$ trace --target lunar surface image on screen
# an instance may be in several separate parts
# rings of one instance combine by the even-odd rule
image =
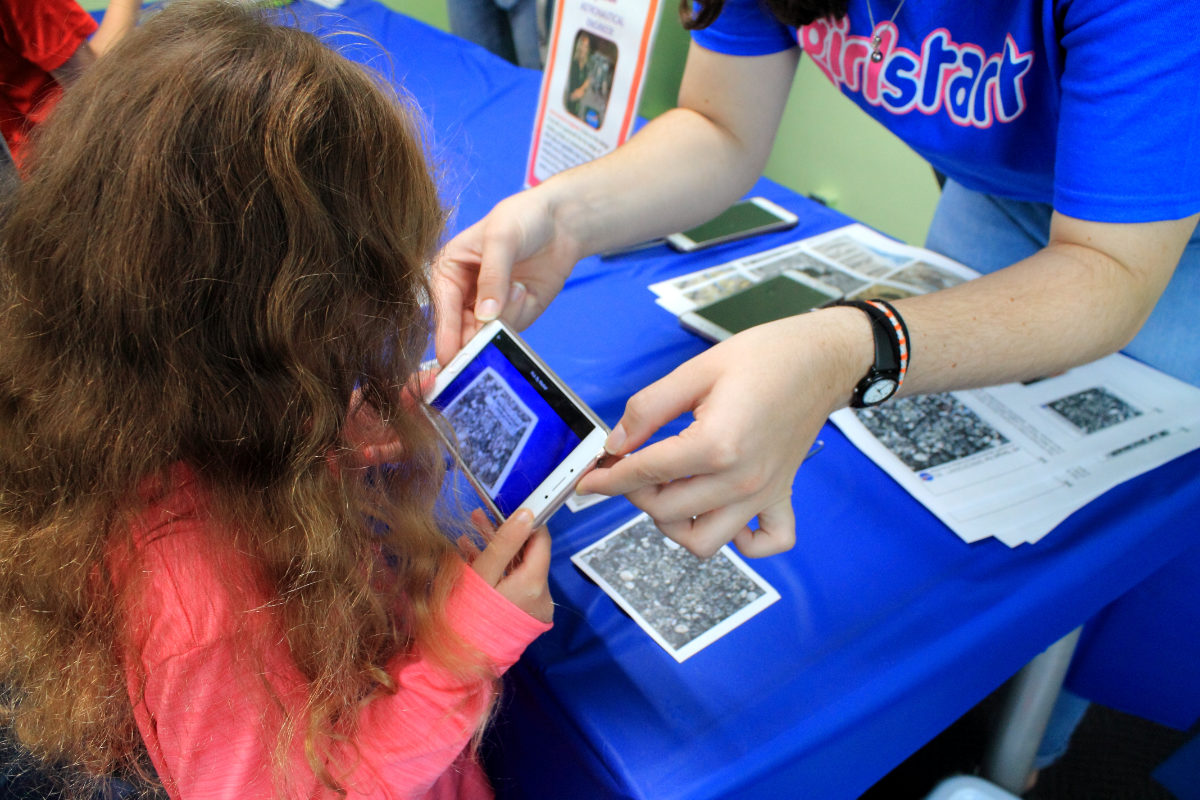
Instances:
[[[501,378],[495,370],[489,367],[481,372],[443,411],[443,415],[454,429],[459,455],[477,479],[489,493],[495,493],[506,479],[537,422],[537,417]]]

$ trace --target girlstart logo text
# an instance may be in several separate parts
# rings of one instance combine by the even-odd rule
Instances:
[[[896,45],[898,28],[891,22],[879,22],[874,32],[881,37],[880,48],[885,55],[881,62],[870,62],[871,37],[848,35],[848,19],[822,20],[798,29],[798,43],[834,85],[854,93],[861,93],[866,102],[895,114],[906,114],[915,110],[928,116],[944,111],[957,125],[988,128],[995,122],[1010,122],[1025,112],[1026,100],[1022,82],[1033,61],[1033,52],[1021,53],[1011,35],[1006,35],[1003,51],[989,55],[978,45],[956,43],[944,27],[927,34],[918,53]]]

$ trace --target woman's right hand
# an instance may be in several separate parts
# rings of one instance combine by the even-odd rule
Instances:
[[[650,515],[662,533],[705,559],[732,540],[744,556],[759,557],[789,550],[795,543],[795,517],[790,493],[798,470],[828,414],[847,403],[859,375],[865,374],[873,356],[873,341],[867,317],[856,309],[835,308],[790,317],[750,328],[708,349],[633,396],[605,445],[610,455],[625,456],[588,472],[578,484],[579,493],[622,494]],[[662,425],[688,412],[693,420],[682,432],[641,448]],[[758,529],[748,527],[757,516]]]
[[[483,324],[499,317],[519,331],[529,326],[559,292],[575,263],[582,257],[578,242],[558,226],[548,194],[540,187],[511,196],[497,204],[488,215],[450,240],[440,254],[432,270],[432,287],[437,313],[436,353],[439,361],[445,365]]]
[[[553,617],[553,602],[548,585],[551,545],[549,533],[544,526],[536,529],[532,528],[533,514],[521,508],[496,530],[481,510],[473,513],[472,520],[488,542],[486,548],[481,552],[465,541],[459,543],[471,557],[471,568],[508,600],[539,621],[550,624]]]

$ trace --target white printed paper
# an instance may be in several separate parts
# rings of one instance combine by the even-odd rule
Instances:
[[[1051,378],[974,390],[898,399],[870,409],[844,409],[830,417],[849,439],[967,542],[994,536],[1010,546],[1037,541],[1073,512],[1112,487],[1200,446],[1200,390],[1120,354],[1115,354]]]
[[[835,230],[651,285],[650,290],[657,295],[657,303],[676,316],[696,309],[786,271],[802,272],[808,279],[848,298],[864,297],[894,300],[955,285],[976,276],[976,272],[937,254],[894,241],[860,224],[852,224]]]
[[[779,594],[726,545],[709,560],[702,560],[663,535],[647,515],[642,514],[571,557],[574,564],[593,580],[661,646],[679,662],[721,638],[779,599]]]

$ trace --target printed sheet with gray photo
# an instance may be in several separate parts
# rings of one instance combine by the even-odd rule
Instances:
[[[538,421],[535,414],[492,368],[488,367],[479,373],[463,391],[445,407],[443,414],[455,431],[459,455],[487,492],[494,494],[503,485]]]
[[[842,409],[830,417],[850,440],[967,543],[992,537],[1011,547],[1037,542],[1073,512],[1116,485],[1200,446],[1200,389],[1190,386],[1119,353],[1037,380],[941,394],[899,398],[869,409]]]
[[[724,636],[779,599],[779,593],[749,567],[727,545],[709,560],[702,560],[663,535],[647,515],[642,514],[571,557],[573,562],[639,624],[655,641],[680,662]]]
[[[850,298],[859,297],[895,300],[956,285],[972,278],[977,274],[958,263],[926,250],[901,244],[858,223],[850,225],[653,284],[648,287],[656,296],[656,303],[677,316],[730,295],[787,271],[799,272],[835,293]]]
[[[895,399],[886,405],[853,410],[866,429],[912,470],[926,470],[1006,444],[1010,441],[953,394],[943,393]]]

